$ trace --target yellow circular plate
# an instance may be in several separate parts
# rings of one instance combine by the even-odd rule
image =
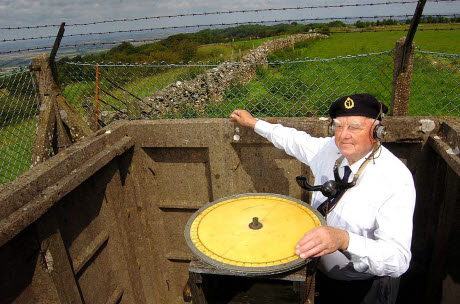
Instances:
[[[199,209],[188,221],[185,231],[186,241],[191,250],[198,258],[211,265],[234,272],[256,275],[270,274],[282,272],[301,266],[309,261],[299,258],[295,253],[295,246],[307,231],[325,224],[324,219],[317,210],[302,201],[286,196],[274,194],[258,193],[260,194],[244,194],[223,198],[208,204]]]

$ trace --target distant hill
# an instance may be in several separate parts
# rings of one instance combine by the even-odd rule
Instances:
[[[129,42],[124,42],[117,46],[107,51],[95,54],[71,57],[62,57],[59,61],[70,61],[75,62],[79,61],[88,62],[122,62],[126,63],[147,62],[165,62],[172,63],[185,62],[194,60],[199,46],[202,45],[218,43],[226,43],[244,40],[269,37],[287,34],[293,34],[307,32],[313,29],[317,29],[320,31],[328,31],[328,24],[299,24],[294,22],[290,24],[262,25],[242,25],[234,27],[219,29],[206,29],[193,33],[183,33],[170,36],[160,41],[136,46]],[[345,26],[344,22],[340,22],[340,25]]]

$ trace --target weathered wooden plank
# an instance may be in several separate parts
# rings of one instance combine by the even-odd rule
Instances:
[[[81,253],[76,256],[72,262],[73,263],[73,267],[75,274],[78,274],[91,258],[101,247],[109,238],[109,235],[107,231],[103,230],[102,230],[96,238],[92,241],[88,245]]]
[[[67,252],[55,219],[54,214],[49,214],[37,222],[37,230],[41,243],[42,257],[47,271],[52,279],[58,294],[61,304],[83,304],[71,265],[68,257]]]

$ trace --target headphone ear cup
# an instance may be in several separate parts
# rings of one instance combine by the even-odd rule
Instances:
[[[374,127],[373,134],[373,138],[377,140],[382,140],[384,137],[386,133],[386,128],[383,124],[379,123]]]
[[[331,135],[335,135],[335,123],[332,121],[330,125],[330,132],[333,134]]]

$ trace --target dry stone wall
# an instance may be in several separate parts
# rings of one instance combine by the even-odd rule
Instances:
[[[199,75],[192,80],[183,82],[181,81],[171,84],[149,97],[144,98],[143,102],[139,104],[141,114],[141,118],[162,117],[174,117],[174,113],[180,115],[182,111],[192,111],[195,113],[203,113],[206,105],[212,102],[218,102],[222,101],[226,90],[236,84],[244,84],[252,80],[256,75],[257,65],[268,63],[268,56],[271,52],[288,47],[294,48],[294,44],[299,41],[310,40],[321,38],[326,38],[329,36],[316,33],[311,33],[307,34],[299,34],[265,42],[245,55],[239,62],[224,62],[216,67],[209,70],[203,74]],[[102,113],[102,119],[107,123],[116,119],[126,119],[129,115],[118,112],[110,112],[106,111]]]

